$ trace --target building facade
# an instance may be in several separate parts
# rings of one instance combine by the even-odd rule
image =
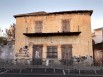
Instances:
[[[92,41],[91,24],[91,16],[93,11],[91,10],[78,10],[76,11],[70,11],[54,12],[50,13],[44,12],[37,12],[25,14],[15,15],[14,16],[16,19],[15,45],[14,56],[14,62],[16,63],[20,62],[24,63],[25,61],[30,62],[32,61],[33,64],[38,64],[37,58],[43,61],[44,61],[48,59],[57,59],[61,61],[68,60],[68,61],[72,59],[73,57],[86,56],[93,56],[92,45]]]
[[[95,43],[95,44],[103,42],[103,28],[96,28],[98,29],[94,29],[93,38],[93,39]]]
[[[95,64],[95,65],[99,66],[103,66],[103,28],[96,28],[98,29],[94,29],[93,37],[94,43],[93,48],[94,58],[95,62],[94,60]]]
[[[94,62],[96,66],[103,66],[103,42],[99,43],[93,45],[93,49],[94,51],[93,50],[94,54]]]

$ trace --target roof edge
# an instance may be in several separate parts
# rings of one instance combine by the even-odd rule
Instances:
[[[75,13],[73,14],[78,13],[89,13],[90,15],[91,16],[93,12],[93,10],[75,10],[71,11],[65,11],[53,12],[45,12],[43,11],[39,12],[35,12],[31,13],[21,14],[15,15],[13,16],[14,18],[19,17],[32,16],[41,16],[45,15],[58,14],[71,14]]]

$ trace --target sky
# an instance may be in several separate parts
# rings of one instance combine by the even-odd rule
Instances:
[[[5,29],[10,27],[10,24],[15,23],[16,23],[16,21],[14,17],[13,16],[13,15],[20,14],[35,12],[40,11],[52,12],[59,11],[64,11],[79,10],[93,10],[93,13],[91,17],[91,24],[92,30],[100,27],[103,27],[103,21],[102,23],[103,17],[103,11],[102,7],[103,3],[103,0],[0,0],[0,27],[2,30],[6,30]]]

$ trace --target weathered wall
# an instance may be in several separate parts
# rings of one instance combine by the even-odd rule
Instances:
[[[54,14],[56,15],[40,16],[35,16],[21,17],[17,17],[16,20],[16,34],[15,49],[15,53],[18,53],[20,48],[26,45],[28,45],[29,42],[33,42],[35,44],[42,44],[44,45],[43,50],[44,54],[43,52],[43,58],[47,57],[46,56],[46,53],[45,53],[47,49],[46,50],[46,46],[51,45],[57,45],[59,47],[58,50],[58,58],[61,58],[61,50],[60,48],[61,44],[71,44],[73,45],[72,52],[73,56],[84,56],[88,55],[93,56],[92,47],[92,42],[91,25],[91,19],[90,15],[86,14],[68,14],[58,15]],[[73,32],[77,32],[78,30],[81,31],[81,34],[77,36],[64,36],[42,37],[28,37],[22,34],[25,33],[26,33],[26,28],[28,28],[28,33],[35,33],[35,21],[41,20],[42,22],[43,20],[43,28],[42,32],[44,33],[59,32],[57,31],[62,32],[62,26],[61,22],[63,19],[67,19],[70,20],[70,31]],[[32,48],[30,52],[32,56]],[[78,28],[79,26],[79,30]]]
[[[100,66],[102,66],[103,64],[103,50],[96,50],[95,48],[94,52],[95,64],[95,65]]]
[[[103,41],[102,33],[102,29],[98,30],[95,30],[94,33],[93,40],[96,42],[94,43],[99,43]]]
[[[102,67],[103,63],[103,42],[95,44],[93,46],[93,51],[95,63],[95,65],[99,65],[100,66],[101,65]]]

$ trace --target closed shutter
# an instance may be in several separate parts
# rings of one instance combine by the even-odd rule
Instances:
[[[47,58],[57,58],[57,46],[48,46],[47,49]]]
[[[38,33],[42,33],[42,21],[36,21],[35,24],[35,32]]]
[[[71,65],[72,63],[72,45],[63,45],[61,46],[62,56],[62,60],[61,61],[63,65]]]
[[[70,21],[68,20],[62,20],[62,31],[65,32],[69,32],[70,30]]]
[[[72,45],[62,45],[61,47],[62,55],[62,59],[71,59],[72,55]]]

